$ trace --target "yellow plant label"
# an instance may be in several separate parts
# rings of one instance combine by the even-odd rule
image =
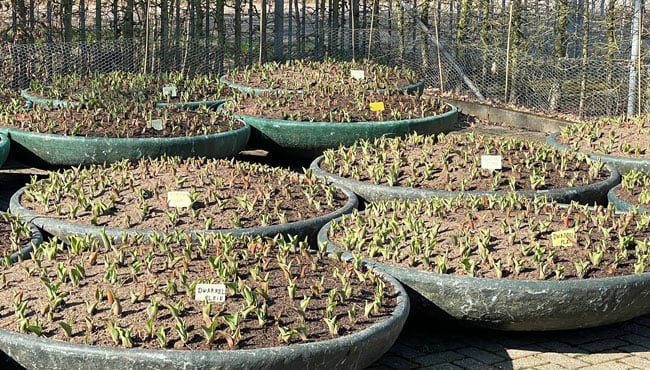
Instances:
[[[502,156],[498,155],[482,155],[481,158],[481,169],[497,170],[501,170],[502,168]]]
[[[171,98],[177,97],[177,91],[176,86],[172,85],[170,86],[164,86],[162,89],[162,96],[165,97],[173,97]]]
[[[369,105],[370,110],[374,112],[383,111],[385,110],[384,103],[382,102],[371,102]]]
[[[350,70],[351,76],[352,78],[357,80],[361,80],[365,78],[365,74],[364,70]]]
[[[152,119],[154,120],[150,120],[148,126],[149,126],[158,131],[159,131],[163,130],[164,126],[162,119]]]
[[[192,202],[188,191],[169,191],[167,194],[167,199],[168,207],[181,208],[188,208],[191,206]]]
[[[224,284],[197,284],[195,288],[195,299],[196,301],[212,303],[217,302],[225,302],[226,298],[226,288]]]
[[[566,230],[561,230],[551,233],[552,246],[557,247],[569,247],[573,246],[576,241],[576,237],[575,230],[571,229],[564,229]]]

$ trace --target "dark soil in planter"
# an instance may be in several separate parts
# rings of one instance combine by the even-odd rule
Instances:
[[[19,251],[32,240],[32,236],[31,229],[11,215],[5,212],[0,212],[0,258],[3,258]],[[0,260],[0,265],[4,265],[4,262]]]
[[[620,200],[624,201],[632,206],[636,206],[647,209],[650,205],[650,175],[639,171],[633,170],[622,177],[621,185],[613,188],[614,195]]]
[[[273,347],[287,344],[318,341],[353,333],[390,316],[396,304],[396,293],[375,274],[309,252],[302,243],[256,238],[235,238],[225,235],[209,236],[200,243],[192,244],[184,234],[167,235],[149,244],[133,243],[120,246],[104,244],[96,240],[79,238],[68,247],[58,242],[45,243],[34,258],[1,270],[2,285],[0,301],[8,303],[0,308],[1,327],[8,330],[25,332],[52,339],[103,346],[200,350]],[[195,297],[197,283],[221,283],[226,285],[225,302],[208,303]],[[369,315],[365,315],[366,302],[382,301]],[[334,318],[337,330],[331,329],[324,318]],[[215,331],[212,339],[207,338],[208,329]],[[183,327],[187,334],[183,339]]]
[[[311,122],[357,122],[394,121],[430,117],[450,111],[451,107],[442,102],[438,97],[431,96],[425,97],[419,97],[397,92],[392,93],[355,91],[348,89],[336,89],[332,87],[327,87],[322,89],[306,91],[299,94],[281,92],[268,92],[256,96],[250,95],[239,95],[234,99],[225,103],[224,108],[237,115],[261,117],[281,120]],[[372,106],[376,103],[383,103],[383,109],[377,110]]]
[[[49,82],[36,80],[31,82],[29,94],[42,98],[76,102],[93,107],[108,105],[126,100],[142,103],[156,103],[160,102],[177,103],[218,100],[227,98],[232,96],[232,92],[214,76],[201,75],[190,77],[177,73],[149,74],[132,73],[118,71],[109,73],[99,73],[83,76],[76,74],[56,76]],[[173,86],[176,90],[176,97],[169,94],[163,95],[163,88]]]
[[[80,109],[76,108],[44,109],[37,106],[30,110],[19,110],[10,114],[0,115],[0,126],[8,127],[31,132],[76,136],[123,138],[132,137],[142,138],[159,137],[176,137],[206,135],[234,130],[244,126],[243,122],[223,112],[216,112],[206,109],[190,110],[173,107],[154,109],[138,104],[108,109]],[[154,124],[153,120],[161,120],[161,126]]]
[[[564,153],[539,143],[509,138],[484,137],[479,135],[467,134],[434,137],[413,135],[403,139],[395,138],[380,138],[373,142],[363,141],[353,146],[325,152],[325,156],[320,165],[323,170],[338,176],[375,184],[451,191],[510,191],[555,189],[595,183],[607,179],[611,173],[602,165],[590,164],[587,159],[574,153]],[[500,155],[502,159],[502,170],[482,169],[481,155]]]
[[[167,230],[178,228],[186,230],[227,229],[265,226],[297,221],[324,215],[339,209],[346,204],[348,197],[336,187],[323,184],[311,175],[304,176],[288,170],[243,162],[225,160],[163,158],[141,160],[137,163],[123,161],[107,166],[93,166],[89,168],[74,168],[59,172],[51,172],[45,181],[29,183],[20,201],[21,205],[39,214],[83,224],[120,228]],[[190,208],[174,208],[169,205],[168,191],[185,191],[194,198]]]
[[[328,86],[336,88],[343,86],[355,88],[361,90],[396,89],[415,84],[419,80],[413,71],[399,67],[390,67],[370,62],[355,62],[337,61],[329,59],[321,62],[315,61],[292,60],[283,63],[271,62],[260,65],[258,64],[242,69],[234,69],[225,74],[225,79],[231,82],[258,89],[271,89],[298,90],[317,87],[324,87]],[[362,79],[353,78],[351,70],[362,70],[364,75]]]
[[[647,271],[648,246],[650,242],[650,217],[645,215],[615,214],[613,208],[591,208],[573,203],[567,207],[546,203],[542,199],[530,200],[512,196],[505,198],[492,197],[420,200],[408,202],[399,201],[367,203],[364,213],[345,216],[339,221],[333,221],[328,236],[339,247],[370,260],[433,272],[498,279],[557,280],[584,278],[596,278],[634,274]],[[558,232],[566,234],[565,243],[554,244],[553,239],[561,236]]]
[[[556,139],[560,143],[585,152],[610,155],[617,157],[625,157],[641,159],[650,159],[650,127],[647,122],[648,116],[641,116],[625,120],[621,117],[608,117],[595,122],[576,123],[563,129]]]

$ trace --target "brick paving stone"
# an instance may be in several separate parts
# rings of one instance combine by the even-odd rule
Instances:
[[[455,365],[453,364],[447,363],[445,364],[440,364],[429,366],[427,366],[420,369],[422,370],[457,370],[462,369],[464,368]]]
[[[453,364],[465,369],[472,369],[491,370],[495,370],[499,369],[488,364],[475,359],[469,358],[463,358],[465,359],[458,360],[453,362]]]
[[[422,356],[423,352],[419,349],[408,346],[398,342],[390,349],[389,353],[394,354],[398,354],[402,357],[410,359]]]
[[[411,359],[415,362],[423,366],[440,364],[443,363],[450,363],[456,360],[464,358],[464,355],[457,352],[451,351],[442,351],[444,352],[429,353],[431,354]]]
[[[590,363],[582,361],[578,358],[572,357],[562,353],[549,352],[536,355],[538,357],[548,361],[549,361],[551,364],[573,369],[592,365]]]
[[[622,363],[615,361],[607,361],[609,362],[604,362],[592,365],[592,366],[585,367],[580,369],[581,370],[620,370],[637,369],[633,366],[632,366]]]
[[[524,357],[527,357],[544,352],[544,349],[538,346],[528,346],[521,348],[507,348],[506,351],[508,355],[511,359],[516,359]]]
[[[387,366],[391,368],[402,370],[417,369],[419,365],[399,356],[392,354],[388,354],[384,356],[374,364],[376,365],[383,366]]]
[[[534,367],[534,370],[550,370],[567,369],[571,369],[571,367],[567,367],[562,365],[559,365],[555,363],[550,363],[552,364],[548,364]]]
[[[538,354],[527,356],[526,357],[514,358],[512,360],[512,369],[519,369],[532,368],[549,364],[550,363],[548,360],[538,356]]]
[[[604,339],[592,342],[579,345],[578,347],[587,351],[591,353],[596,352],[600,352],[614,349],[621,346],[627,345],[630,343],[614,338]]]
[[[618,347],[617,350],[620,351],[632,354],[635,356],[643,358],[650,359],[650,348],[645,347],[643,346],[633,345],[630,345],[626,346]]]
[[[593,364],[599,364],[609,362],[613,362],[621,358],[629,356],[629,353],[613,352],[608,353],[599,353],[587,354],[580,356],[575,357],[582,361],[584,361]]]
[[[542,342],[537,343],[546,350],[566,354],[570,356],[575,356],[582,352],[577,346],[572,345],[562,342],[558,340],[554,340],[550,341]]]
[[[630,343],[630,344],[637,345],[645,347],[650,348],[650,337],[640,335],[636,334],[627,334],[629,335],[625,335],[618,337],[620,340],[624,340]]]
[[[497,354],[481,349],[474,347],[467,347],[469,348],[460,349],[456,351],[461,354],[472,358],[478,360],[483,363],[487,364],[491,364],[503,361],[504,359],[508,358],[508,354],[504,352]]]
[[[636,356],[629,356],[621,359],[618,361],[641,369],[650,369],[650,359],[640,357]]]

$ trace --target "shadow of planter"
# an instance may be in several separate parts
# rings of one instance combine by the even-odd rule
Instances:
[[[9,154],[11,145],[8,136],[0,133],[0,167],[2,167],[7,159]]]
[[[33,223],[43,230],[64,240],[71,235],[82,236],[90,234],[99,239],[101,230],[109,237],[116,241],[120,241],[124,235],[128,236],[141,235],[147,238],[154,234],[161,234],[160,230],[111,228],[73,223],[63,220],[40,215],[20,205],[20,199],[26,188],[22,187],[11,197],[10,204],[11,212],[22,219]],[[195,238],[199,234],[227,233],[236,236],[265,236],[272,237],[278,235],[289,235],[296,236],[302,239],[306,237],[314,237],[325,223],[344,214],[351,213],[359,204],[357,196],[350,190],[342,188],[348,199],[345,205],[339,209],[324,215],[312,218],[288,223],[257,227],[234,229],[206,230],[184,230]]]
[[[414,188],[373,184],[338,176],[320,169],[320,165],[324,157],[320,156],[311,163],[310,168],[316,176],[323,178],[336,185],[348,188],[367,201],[374,201],[398,199],[425,199],[436,197],[452,198],[464,194],[478,196],[485,196],[505,194],[505,191],[451,191]],[[568,203],[575,201],[584,204],[605,204],[607,200],[607,191],[622,181],[617,170],[608,165],[611,174],[608,179],[592,184],[573,187],[532,191],[515,191],[519,195],[531,198],[545,196],[550,201],[555,201],[559,203]]]
[[[22,162],[39,166],[68,166],[109,163],[125,159],[135,161],[144,157],[158,157],[164,155],[185,157],[199,156],[211,158],[220,158],[233,157],[246,146],[250,136],[250,127],[246,125],[238,129],[214,134],[183,137],[159,138],[120,138],[69,136],[43,133],[36,133],[4,127],[0,127],[0,131],[6,134],[12,142],[12,156]]]
[[[20,250],[13,253],[9,256],[11,263],[17,263],[18,261],[30,258],[32,251],[36,248],[43,243],[43,236],[40,230],[32,223],[27,223],[28,228],[29,227],[31,235],[32,236],[31,241],[22,246]]]
[[[500,330],[523,331],[543,331],[585,328],[605,325],[625,321],[650,312],[650,273],[617,277],[576,280],[550,281],[491,279],[434,273],[368,260],[364,260],[367,264],[394,277],[407,287],[416,293],[412,300],[414,310],[420,313],[428,312],[433,319],[453,319],[464,324]],[[330,222],[321,229],[318,235],[318,243],[327,243],[329,251],[341,250],[328,238]],[[343,258],[352,258],[349,253],[343,251]]]
[[[621,174],[625,174],[633,170],[648,173],[650,172],[650,160],[634,158],[613,156],[589,152],[583,152],[595,160],[599,160],[617,169]],[[562,133],[556,132],[547,137],[546,143],[558,149],[568,151],[573,151],[572,148],[557,141],[557,137]]]
[[[395,288],[397,295],[397,304],[394,311],[388,318],[354,334],[317,342],[293,344],[288,346],[243,350],[218,350],[212,351],[123,349],[91,346],[46,339],[4,330],[0,330],[0,350],[17,363],[28,369],[105,369],[109,370],[122,369],[258,369],[362,369],[370,365],[388,351],[400,334],[408,316],[410,306],[407,294],[402,286],[392,277],[383,274],[384,279]]]
[[[289,155],[313,158],[321,154],[324,150],[341,146],[348,146],[360,139],[374,139],[382,136],[391,137],[400,137],[416,132],[422,135],[445,133],[457,129],[458,111],[454,106],[450,106],[451,110],[442,114],[424,118],[392,121],[351,122],[353,123],[309,122],[282,120],[242,115],[234,115],[254,128],[251,134],[251,146],[259,146],[270,151],[281,151]]]

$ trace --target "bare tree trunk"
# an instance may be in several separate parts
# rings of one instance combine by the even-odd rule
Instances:
[[[162,71],[168,71],[169,67],[168,62],[169,36],[169,5],[168,0],[160,0],[160,5],[161,9],[160,13],[161,17],[160,22],[160,38],[161,42],[160,51],[161,59],[160,63],[161,65],[160,67]]]
[[[284,13],[284,0],[274,0],[274,60],[281,60],[283,57],[284,31],[283,17]]]
[[[584,106],[586,95],[586,89],[588,57],[589,37],[590,26],[589,23],[590,19],[589,6],[589,1],[584,1],[583,6],[583,22],[582,49],[581,77],[580,97],[579,104],[579,112],[578,114],[581,119],[584,115]]]
[[[225,0],[216,0],[215,19],[215,24],[217,36],[217,49],[223,50],[225,47],[225,14],[224,15]],[[219,53],[217,59],[217,65],[216,67],[220,75],[222,73],[224,66],[224,57],[223,53]],[[241,51],[235,50],[236,55]]]
[[[62,5],[63,33],[65,42],[71,42],[73,37],[72,26],[72,0],[62,0]]]
[[[234,43],[234,62],[237,67],[242,64],[240,56],[242,52],[242,29],[241,25],[242,21],[242,0],[235,0],[234,27],[234,34],[235,38]],[[220,45],[220,50],[225,50],[225,43],[222,45]],[[224,67],[220,66],[220,71]],[[223,54],[223,52],[220,53]]]

